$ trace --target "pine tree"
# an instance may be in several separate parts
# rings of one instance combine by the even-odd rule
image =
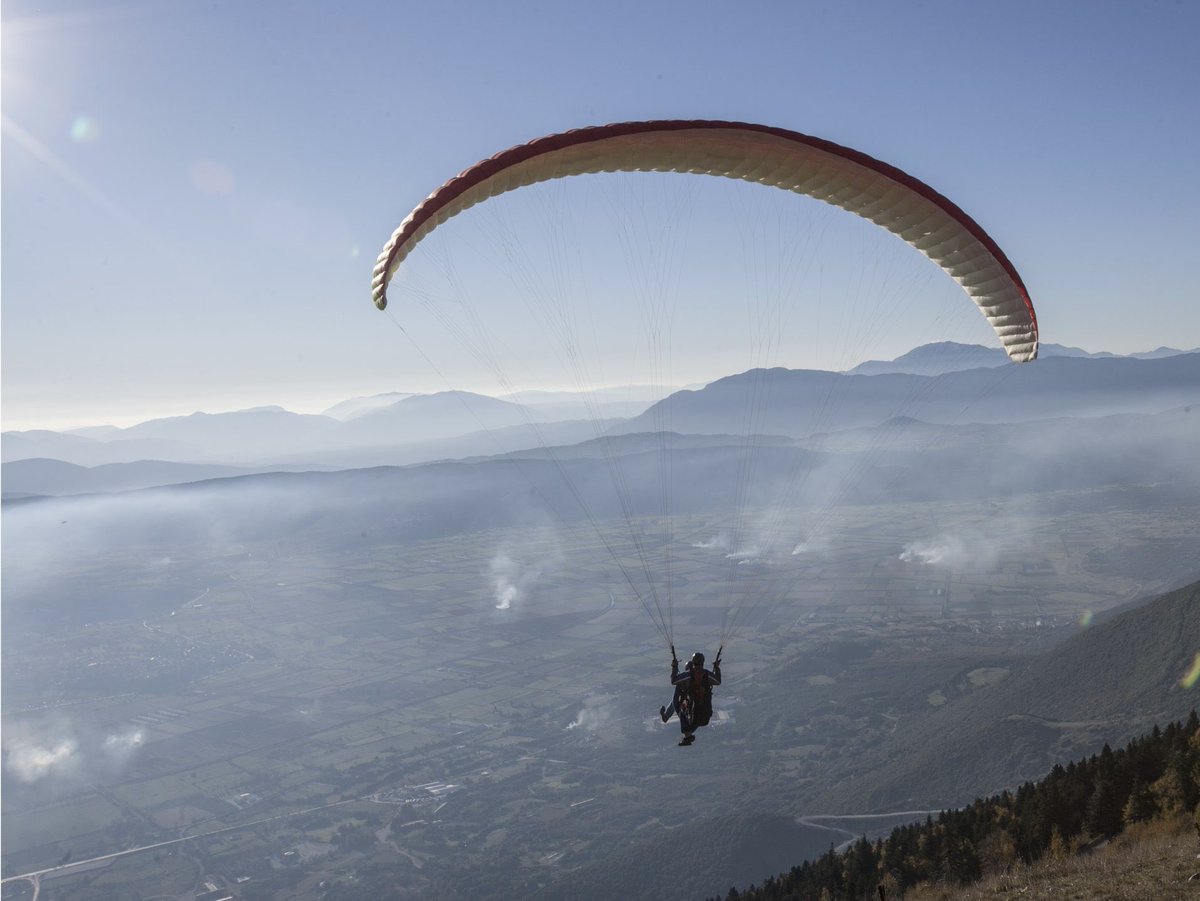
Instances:
[[[1097,837],[1111,837],[1120,832],[1123,825],[1122,812],[1125,798],[1121,796],[1113,780],[1107,777],[1102,777],[1097,780],[1093,794],[1089,803],[1085,826],[1087,833]]]
[[[1159,813],[1158,800],[1150,786],[1135,778],[1133,787],[1123,810],[1123,818],[1126,824],[1150,820]]]

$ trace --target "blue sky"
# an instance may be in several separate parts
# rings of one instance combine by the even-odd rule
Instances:
[[[405,213],[432,188],[483,156],[543,134],[589,124],[648,118],[717,118],[764,122],[831,139],[888,161],[930,183],[966,209],[996,238],[1021,272],[1038,307],[1043,340],[1117,352],[1200,345],[1200,307],[1193,270],[1200,229],[1200,5],[1192,3],[615,3],[121,2],[5,2],[2,9],[3,177],[3,424],[5,429],[133,423],[154,416],[272,404],[313,412],[352,395],[446,387],[369,301],[370,270],[378,249]],[[455,385],[482,388],[470,361],[430,336],[442,373]],[[681,351],[674,359],[682,380],[703,376],[704,367]],[[497,309],[513,301],[495,287]]]

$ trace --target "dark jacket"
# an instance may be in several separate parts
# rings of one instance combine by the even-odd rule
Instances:
[[[714,662],[713,670],[703,669],[698,671],[694,668],[683,673],[679,672],[677,660],[672,662],[672,684],[683,690],[687,700],[687,720],[692,728],[708,725],[712,715],[712,689],[721,684],[721,671],[719,662]]]

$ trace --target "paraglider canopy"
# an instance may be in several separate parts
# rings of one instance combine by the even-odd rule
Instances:
[[[748,123],[695,120],[659,120],[594,126],[542,137],[479,162],[434,191],[407,216],[384,247],[373,272],[372,295],[378,309],[387,307],[387,284],[411,250],[437,226],[458,213],[489,198],[528,185],[569,176],[601,172],[666,171],[712,175],[755,182],[810,196],[854,213],[894,233],[934,261],[963,287],[993,328],[1009,356],[1017,363],[1036,359],[1038,344],[1037,319],[1030,297],[1017,271],[993,239],[964,211],[928,185],[893,166],[833,142],[784,129]]]

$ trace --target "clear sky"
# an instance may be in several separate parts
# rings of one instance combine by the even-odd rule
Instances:
[[[2,224],[3,427],[9,429],[131,423],[155,416],[273,404],[313,412],[352,395],[443,388],[369,301],[370,270],[379,248],[404,214],[435,186],[479,158],[540,135],[588,124],[651,118],[712,118],[764,122],[827,138],[891,162],[935,186],[981,222],[1017,265],[1038,307],[1043,340],[1117,352],[1200,345],[1200,306],[1195,275],[1200,229],[1200,6],[1191,2],[668,2],[367,2],[200,0],[40,2],[5,0],[2,9]]]

